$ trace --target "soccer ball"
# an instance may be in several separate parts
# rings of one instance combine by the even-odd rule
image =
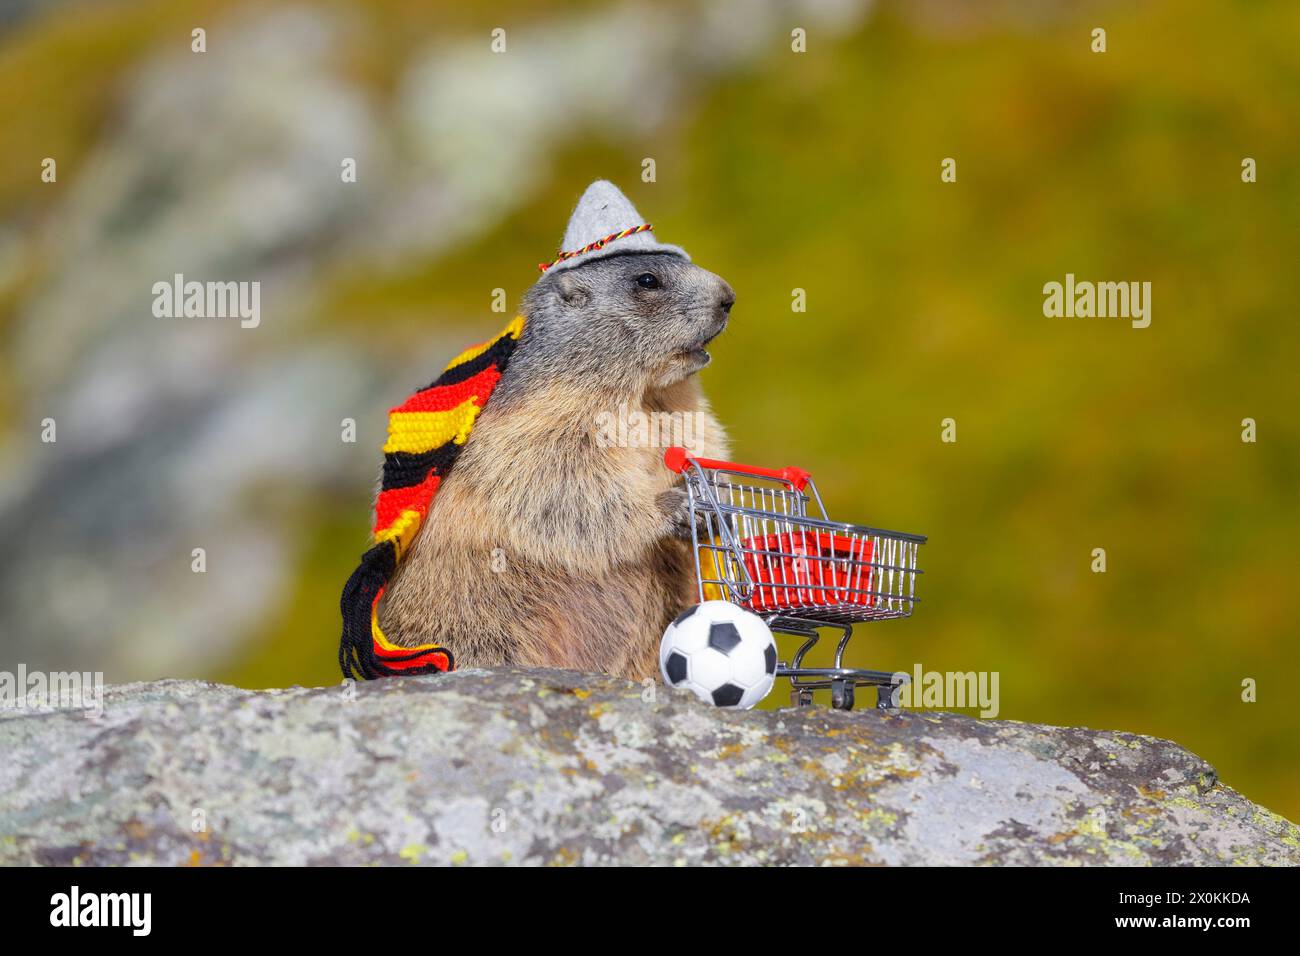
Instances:
[[[777,663],[777,650],[771,631],[759,616],[727,601],[711,600],[687,609],[666,629],[661,642],[660,663],[665,682],[674,687],[688,689],[701,699],[720,707],[750,709],[763,699],[773,687]]]

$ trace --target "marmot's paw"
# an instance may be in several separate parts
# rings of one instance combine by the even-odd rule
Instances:
[[[657,494],[656,501],[659,510],[665,517],[667,535],[689,541],[692,537],[692,515],[688,495],[684,488],[673,488]],[[697,530],[702,537],[705,527],[704,518],[702,514],[696,517]]]

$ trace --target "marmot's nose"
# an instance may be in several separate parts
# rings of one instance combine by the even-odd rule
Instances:
[[[720,288],[718,306],[723,312],[728,314],[734,304],[736,297],[734,291],[730,285],[724,280],[719,279]]]

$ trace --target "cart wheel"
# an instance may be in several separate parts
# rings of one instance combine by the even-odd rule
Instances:
[[[877,709],[881,710],[890,711],[894,709],[893,698],[893,686],[877,685]]]
[[[810,706],[813,702],[813,692],[809,689],[798,687],[794,687],[791,691],[791,706],[796,708]]]
[[[854,682],[844,680],[834,680],[831,688],[833,708],[847,711],[852,710],[854,703]]]

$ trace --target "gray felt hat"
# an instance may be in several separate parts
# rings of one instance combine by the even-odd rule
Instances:
[[[656,240],[649,224],[644,222],[630,200],[611,181],[597,180],[590,185],[579,200],[570,219],[561,244],[561,254],[555,262],[542,265],[542,270],[552,272],[573,267],[597,259],[620,254],[639,253],[664,253],[677,255],[689,261],[689,257],[681,247],[661,243]]]

